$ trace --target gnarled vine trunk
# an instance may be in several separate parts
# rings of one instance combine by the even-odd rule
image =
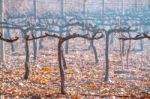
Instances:
[[[60,72],[61,80],[61,93],[64,94],[65,94],[65,88],[64,90],[65,80],[64,69],[62,65],[62,58],[61,60],[62,56],[62,49],[61,51],[62,47],[62,42],[63,44],[62,39],[59,39],[58,46],[58,59]]]
[[[29,75],[29,45],[27,40],[25,38],[25,50],[26,54],[25,65],[25,70],[24,79],[28,79]]]
[[[105,47],[106,45],[105,50],[105,61],[106,65],[105,70],[105,76],[104,81],[108,81],[109,79],[109,34],[110,33],[106,32],[106,35],[105,44],[106,42]]]

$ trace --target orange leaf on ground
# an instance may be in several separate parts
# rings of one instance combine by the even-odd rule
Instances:
[[[87,88],[96,89],[97,88],[96,84],[91,84],[87,85]]]
[[[144,85],[150,86],[150,82],[144,82]]]
[[[81,97],[77,95],[73,95],[72,98],[73,99],[81,99]]]
[[[52,68],[50,67],[43,67],[42,69],[44,73],[49,74],[52,72]]]

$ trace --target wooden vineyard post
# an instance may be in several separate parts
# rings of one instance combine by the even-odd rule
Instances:
[[[5,62],[5,58],[4,45],[4,41],[0,40],[0,62]],[[0,21],[4,20],[3,19],[3,15],[4,17],[3,12],[3,0],[0,0]],[[0,31],[3,35],[3,30],[4,29],[0,28]]]

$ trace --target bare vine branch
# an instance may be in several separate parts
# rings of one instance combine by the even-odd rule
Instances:
[[[19,38],[16,34],[15,38],[7,39],[8,38],[3,38],[3,35],[0,31],[0,40],[7,42],[11,42],[10,43],[17,41]]]
[[[146,39],[146,38],[150,40],[150,35],[144,33],[142,34],[137,35],[134,37],[122,37],[118,39],[125,40],[137,40]]]

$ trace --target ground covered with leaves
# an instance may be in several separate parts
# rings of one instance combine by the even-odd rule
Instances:
[[[2,65],[0,68],[0,92],[1,98],[7,99],[7,97],[13,98],[24,99],[30,98],[35,99],[41,99],[39,98],[46,99],[102,99],[108,97],[111,99],[115,99],[117,96],[117,99],[144,99],[144,97],[148,99],[150,98],[150,77],[149,73],[150,67],[150,58],[147,53],[149,51],[137,52],[138,53],[132,52],[130,54],[129,61],[129,68],[126,67],[125,62],[120,61],[120,54],[116,50],[110,49],[110,81],[108,82],[104,82],[105,69],[104,50],[102,45],[97,45],[97,49],[99,58],[99,63],[95,64],[94,57],[92,50],[83,50],[89,46],[85,46],[84,41],[78,43],[74,43],[74,41],[70,41],[70,47],[69,54],[65,54],[68,69],[65,72],[65,86],[66,94],[64,95],[60,94],[60,76],[57,59],[57,45],[56,40],[52,42],[53,46],[49,46],[47,43],[42,50],[39,50],[37,61],[33,61],[32,50],[32,44],[30,44],[31,51],[30,52],[30,70],[31,72],[28,80],[23,80],[24,70],[24,63],[25,55],[24,51],[23,46],[19,45],[15,54],[12,55],[10,51],[10,45],[7,45],[7,57],[5,66]],[[21,43],[19,41],[16,45]],[[95,43],[99,44],[99,42]]]

